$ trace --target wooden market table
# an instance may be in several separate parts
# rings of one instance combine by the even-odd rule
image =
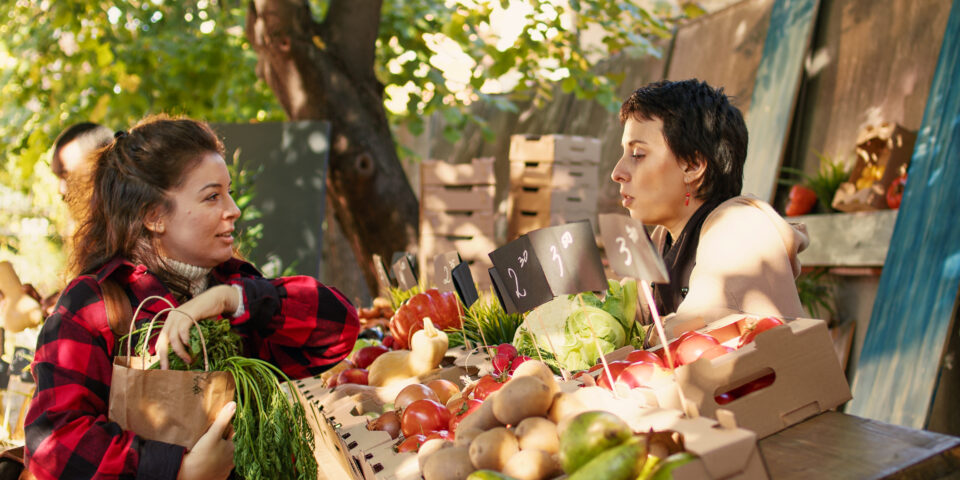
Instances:
[[[826,412],[759,441],[758,445],[771,480],[804,479],[869,479],[874,478],[919,479],[960,478],[960,438],[922,430],[917,430],[836,412]]]

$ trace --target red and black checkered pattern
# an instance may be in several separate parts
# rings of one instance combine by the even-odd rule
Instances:
[[[37,387],[25,420],[27,468],[39,479],[176,479],[184,451],[182,447],[144,439],[108,420],[107,416],[113,359],[118,353],[117,338],[110,329],[100,285],[107,277],[121,286],[135,308],[142,299],[156,295],[178,304],[169,290],[142,265],[134,265],[124,259],[114,259],[91,276],[82,276],[72,281],[63,292],[53,314],[47,319],[40,334],[32,368]],[[301,276],[265,279],[250,264],[232,259],[213,270],[213,283],[238,284],[243,287],[244,313],[230,322],[244,339],[246,354],[270,361],[293,379],[317,375],[350,354],[359,332],[359,320],[354,306],[335,288],[325,286],[311,277]],[[136,321],[139,325],[167,306],[160,299],[144,303]]]

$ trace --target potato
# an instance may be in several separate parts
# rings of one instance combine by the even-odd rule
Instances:
[[[529,360],[520,364],[513,373],[513,379],[526,376],[533,376],[542,380],[550,389],[552,395],[560,391],[560,388],[552,371],[547,365],[542,362],[534,360]]]
[[[465,480],[475,469],[470,460],[469,450],[467,447],[453,446],[436,451],[425,460],[422,473],[425,480]]]
[[[547,417],[556,424],[558,425],[558,433],[562,434],[564,422],[565,419],[571,418],[581,413],[591,410],[589,406],[584,404],[581,400],[581,397],[577,396],[574,391],[569,393],[558,393],[554,398],[551,408]]]
[[[464,429],[458,428],[455,434],[455,438],[454,443],[458,446],[469,446],[473,439],[486,431],[478,428],[474,428]]]
[[[461,431],[476,429],[484,431],[503,425],[494,415],[492,402],[489,399],[483,402],[481,406],[461,420],[456,429],[455,437],[459,437]]]
[[[514,433],[517,439],[520,450],[528,450],[533,449],[555,454],[559,452],[559,438],[556,424],[542,417],[530,417],[520,422],[515,428]]]
[[[448,440],[438,438],[434,438],[427,441],[421,446],[417,453],[419,467],[422,472],[426,460],[433,454],[442,449],[454,446],[454,443]]]
[[[539,450],[521,450],[510,458],[507,462],[502,472],[511,477],[521,480],[541,480],[555,477],[563,473],[556,456]]]
[[[470,444],[469,451],[471,462],[478,469],[486,469],[498,471],[502,470],[508,459],[519,451],[518,443],[514,434],[504,427],[497,427],[479,435]]]
[[[508,381],[497,393],[494,397],[486,402],[492,402],[493,415],[502,423],[509,425],[516,425],[522,420],[529,417],[547,415],[553,401],[553,394],[548,386],[539,378],[535,376],[523,376]]]

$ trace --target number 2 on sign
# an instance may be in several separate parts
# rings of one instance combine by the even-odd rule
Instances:
[[[560,270],[559,274],[562,279],[564,275],[563,263],[561,258],[558,253],[558,251],[555,245],[551,245],[550,250],[552,253],[552,259],[558,263]]]
[[[622,237],[616,237],[616,241],[619,245],[619,253],[624,253],[626,256],[626,260],[624,261],[624,265],[629,266],[632,262],[632,256],[630,252],[626,247],[626,240]]]
[[[516,295],[518,298],[526,296],[526,290],[521,291],[519,287],[519,281],[518,277],[516,273],[512,268],[507,268],[508,276],[515,280],[516,291]]]

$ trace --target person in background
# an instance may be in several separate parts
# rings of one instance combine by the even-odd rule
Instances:
[[[51,169],[58,178],[58,191],[70,209],[71,220],[75,222],[83,215],[75,209],[82,207],[94,161],[94,152],[110,144],[112,140],[112,131],[106,127],[92,122],[82,122],[70,126],[61,132],[55,140],[50,163]],[[75,225],[71,225],[71,231]]]
[[[654,297],[657,309],[663,315],[669,338],[702,326],[707,322],[735,312],[764,316],[795,317],[804,315],[795,282],[801,270],[797,254],[809,244],[803,225],[790,225],[768,204],[754,197],[741,194],[744,164],[746,159],[748,134],[741,112],[732,104],[722,90],[693,79],[682,81],[662,81],[639,88],[621,105],[619,118],[624,127],[622,142],[623,153],[611,174],[612,180],[618,183],[622,204],[634,218],[654,227],[652,240],[665,261],[671,283],[654,285]]]
[[[89,208],[77,231],[71,266],[79,276],[70,282],[42,329],[31,368],[38,387],[25,416],[26,468],[39,479],[107,478],[224,479],[233,468],[233,441],[223,436],[236,407],[232,402],[223,408],[215,422],[191,449],[143,438],[131,431],[124,431],[107,417],[113,358],[118,354],[118,340],[128,329],[127,321],[110,314],[109,291],[119,289],[131,310],[144,303],[135,325],[140,326],[168,304],[149,296],[161,296],[178,308],[168,314],[154,346],[165,369],[169,350],[189,362],[186,348],[194,319],[225,317],[243,340],[244,353],[273,363],[291,378],[302,378],[322,372],[350,354],[360,329],[356,310],[339,291],[305,275],[266,279],[251,265],[235,256],[233,233],[240,211],[231,196],[231,179],[223,158],[224,147],[207,124],[185,118],[158,116],[143,119],[129,131],[116,132],[113,142],[99,153],[93,172]]]

